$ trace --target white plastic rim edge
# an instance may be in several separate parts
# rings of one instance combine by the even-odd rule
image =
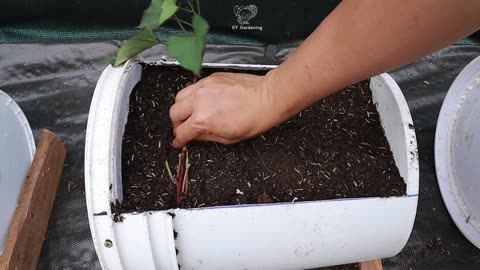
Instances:
[[[36,146],[32,130],[27,119],[25,115],[21,109],[18,105],[11,97],[1,90],[0,91],[0,101],[4,102],[8,106],[10,107],[12,111],[16,113],[19,120],[23,123],[23,127],[26,137],[27,137],[28,147],[31,151],[30,150],[32,161],[35,153],[36,147]]]
[[[452,137],[451,133],[459,107],[460,99],[467,89],[468,85],[476,78],[480,78],[480,55],[470,62],[460,73],[453,82],[446,95],[441,108],[438,119],[435,136],[435,162],[437,179],[444,202],[450,215],[459,229],[470,242],[480,249],[480,231],[470,222],[466,222],[469,218],[469,213],[459,205],[464,203],[453,174],[452,170],[452,166],[449,162],[451,159]]]
[[[126,72],[134,72],[138,78],[134,83],[138,82],[141,72],[140,66],[133,61],[129,61],[124,66],[115,68],[110,66],[105,69],[98,81],[92,102],[88,120],[85,150],[85,179],[88,215],[92,236],[99,259],[103,269],[107,269],[106,265],[112,269],[123,269],[122,262],[122,254],[125,254],[125,250],[119,250],[114,241],[109,248],[105,248],[106,240],[115,241],[116,230],[112,218],[110,204],[112,198],[121,198],[121,185],[111,183],[112,179],[120,178],[120,176],[113,175],[118,162],[114,160],[114,155],[119,152],[118,145],[111,149],[115,142],[115,137],[123,134],[115,134],[115,129],[112,125],[116,123],[114,109],[118,100],[119,92],[125,82],[123,78]],[[413,138],[413,143],[409,146],[413,151],[408,153],[416,153],[416,142],[414,130],[410,126],[412,122],[406,102],[397,84],[387,73],[376,77],[378,86],[372,87],[386,87],[392,89],[396,101],[401,109],[402,124],[405,136],[404,142],[408,138]],[[418,158],[415,154],[402,159],[411,161],[407,170],[407,175],[402,175],[407,181],[407,197],[415,197],[415,210],[418,191]],[[274,68],[275,66],[239,64],[205,64],[206,67],[214,67],[248,69],[259,69]],[[170,257],[171,269],[176,268],[176,260],[174,250],[176,246],[170,246],[165,256]],[[178,63],[162,61],[152,64],[174,65]],[[410,227],[407,232],[411,232],[415,211],[412,212],[411,224],[404,224]],[[118,187],[111,190],[112,184]],[[165,219],[171,218],[165,214]],[[167,229],[164,234],[169,234]],[[407,238],[401,247],[405,245]],[[171,244],[175,244],[172,239]],[[172,224],[171,220],[167,223]]]
[[[0,89],[0,100],[5,102],[11,109],[13,111],[17,114],[19,120],[23,123],[24,131],[26,135],[28,143],[28,146],[31,150],[31,154],[32,160],[35,153],[36,147],[34,137],[32,131],[32,130],[26,117],[22,110],[14,100],[4,92]]]
[[[7,107],[16,115],[17,119],[22,125],[25,136],[27,147],[29,150],[29,155],[28,157],[31,164],[32,163],[36,148],[34,137],[31,128],[27,119],[20,107],[18,105],[11,97],[1,90],[0,91],[0,102],[2,105]],[[0,256],[3,252],[4,245],[3,241],[0,241]],[[14,212],[12,212],[12,217],[6,217],[2,213],[2,218],[6,218],[12,220]],[[25,175],[28,173],[29,165],[26,169]],[[21,190],[18,190],[18,194],[20,195]],[[20,186],[23,187],[23,184]]]
[[[121,139],[123,135],[123,126],[120,130],[114,125],[118,125],[119,112],[122,94],[130,94],[122,89],[131,89],[140,80],[141,66],[130,61],[121,67],[115,68],[107,67],[100,77],[96,86],[89,114],[87,127],[85,147],[85,185],[88,216],[92,237],[99,260],[103,269],[123,269],[122,255],[137,251],[133,246],[130,251],[123,246],[116,243],[116,235],[118,227],[113,223],[110,203],[113,198],[122,199],[121,183],[112,183],[116,179],[122,179],[117,174],[116,167],[120,166],[120,161],[113,158],[121,155]],[[170,258],[161,262],[164,269],[173,269],[177,268],[173,235],[173,230],[170,215],[164,214],[159,222],[163,222],[166,226],[161,226],[163,235],[172,238],[164,240],[161,258]],[[136,77],[127,81],[123,75],[127,73]],[[126,87],[127,83],[134,83]]]
[[[413,122],[407,102],[399,86],[389,74],[383,73],[370,79],[370,87],[372,90],[373,100],[376,105],[379,112],[381,111],[380,116],[381,123],[384,128],[391,149],[394,154],[394,158],[400,174],[406,182],[407,188],[406,192],[407,196],[418,196],[419,190],[419,170],[418,151],[416,135]],[[393,99],[397,106],[391,106],[391,104],[386,104],[378,102],[382,95],[393,95]],[[392,124],[396,124],[400,122],[403,130],[403,134],[395,133],[385,127]],[[386,112],[397,109],[400,111],[392,114]],[[397,155],[394,153],[401,153],[405,151],[405,155]],[[397,151],[393,151],[393,148],[398,148]],[[401,169],[407,167],[407,171]],[[399,115],[401,119],[396,119]]]

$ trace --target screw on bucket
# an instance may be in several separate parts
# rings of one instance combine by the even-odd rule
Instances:
[[[111,240],[108,239],[104,241],[106,242],[104,243],[105,247],[110,248],[114,245],[113,244]]]

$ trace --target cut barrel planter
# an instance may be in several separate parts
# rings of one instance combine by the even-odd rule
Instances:
[[[121,154],[123,132],[127,119],[130,93],[141,77],[142,66],[134,60],[121,67],[107,67],[98,81],[92,101],[88,122],[85,152],[85,178],[88,213],[93,240],[101,264],[104,269],[179,269],[241,269],[304,269],[363,261],[394,256],[405,246],[413,227],[418,198],[418,180],[419,176],[416,137],[408,107],[400,88],[387,73],[371,78],[370,85],[383,127],[398,169],[406,184],[406,196],[382,198],[357,198],[285,203],[224,206],[194,209],[175,209],[137,213],[123,214],[123,222],[113,222],[111,203],[122,200]],[[205,64],[206,67],[252,70],[271,69],[275,66],[220,64]],[[149,64],[175,65],[169,62],[157,62]]]

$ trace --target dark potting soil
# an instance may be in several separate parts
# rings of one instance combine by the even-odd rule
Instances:
[[[358,197],[405,196],[406,186],[396,167],[366,81],[350,87],[313,105],[298,115],[258,137],[234,145],[225,145],[208,142],[193,142],[188,145],[190,161],[188,196],[183,205],[176,205],[176,187],[169,177],[164,163],[167,159],[175,175],[179,151],[170,145],[173,138],[172,126],[169,117],[169,109],[173,103],[175,94],[192,81],[192,74],[178,67],[144,66],[142,79],[131,94],[128,119],[125,129],[122,151],[123,203],[114,207],[115,213],[169,209],[179,207],[188,208],[224,205],[306,201]],[[203,77],[220,70],[205,69]]]
[[[333,266],[320,268],[310,269],[311,270],[358,270],[359,268],[359,264],[357,263],[351,263],[353,264],[348,264]]]

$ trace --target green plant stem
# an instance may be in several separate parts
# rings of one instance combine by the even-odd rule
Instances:
[[[183,24],[185,24],[191,27],[192,27],[194,26],[190,23],[184,20],[180,19],[175,15],[175,19],[182,23]]]
[[[182,10],[190,13],[195,13],[195,11],[191,9],[187,9],[182,7],[178,7]]]
[[[192,29],[193,27],[194,26],[190,23],[181,19],[179,19],[175,14],[173,18],[173,19],[177,21],[177,23],[184,32],[188,32],[183,25],[184,24],[190,26]]]
[[[176,14],[173,18],[177,23],[181,29],[185,32],[187,32],[184,26],[182,25],[181,20],[176,17]]]
[[[186,194],[188,191],[188,176],[190,165],[187,165],[186,167],[183,181],[182,192]]]
[[[189,1],[187,2],[190,8],[195,11],[194,7],[191,1]]]
[[[197,8],[198,15],[200,15],[201,14],[200,9],[200,0],[196,0]]]
[[[178,164],[176,177],[180,179],[179,177],[181,169],[181,163],[182,159],[181,156],[181,152],[178,156]]]
[[[185,171],[182,186],[182,191],[183,193],[187,193],[188,191],[188,174],[190,166],[190,163],[188,149],[187,147],[184,147],[186,156],[185,157]]]
[[[169,176],[171,181],[174,183],[172,184],[176,184],[175,180],[172,173],[169,165],[168,160],[165,160],[165,165]]]

